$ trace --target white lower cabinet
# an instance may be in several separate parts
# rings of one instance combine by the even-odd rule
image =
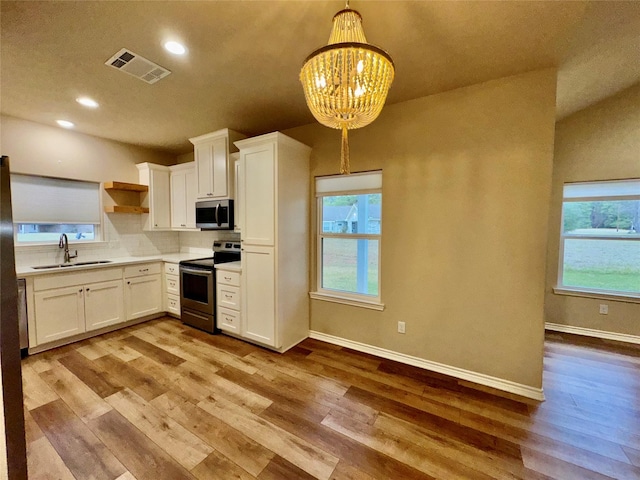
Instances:
[[[45,343],[53,341],[116,324],[124,321],[122,280],[108,281],[48,290],[35,293],[35,305],[37,322],[36,335],[38,344]]]
[[[37,321],[36,336],[38,344],[49,342],[85,332],[85,323],[83,290],[82,286],[69,287],[50,290],[35,293],[35,313]]]
[[[245,245],[243,249],[242,265],[243,269],[242,278],[243,318],[241,336],[272,347],[281,347],[276,342],[275,303],[275,270],[274,247],[249,246]]]
[[[173,263],[165,262],[164,267],[164,284],[163,295],[164,311],[178,318],[181,316],[180,297],[180,287],[179,264]]]
[[[126,320],[131,320],[163,311],[161,271],[160,263],[148,264],[126,267],[124,272],[125,282],[125,300]]]
[[[123,283],[121,279],[107,282],[97,283],[85,286],[84,293],[84,301],[85,321],[86,331],[91,331],[119,323],[124,322],[123,293]]]
[[[224,264],[220,266],[216,267],[216,320],[217,327],[223,331],[239,335],[241,332],[241,307],[240,284],[241,273],[236,270],[231,270],[225,269]]]

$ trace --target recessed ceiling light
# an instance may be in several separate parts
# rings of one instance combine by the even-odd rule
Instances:
[[[91,108],[97,108],[99,105],[96,101],[88,97],[80,97],[76,99],[77,102],[84,106]]]
[[[57,124],[64,128],[70,128],[74,127],[74,123],[64,120],[56,120]]]
[[[164,44],[164,48],[171,53],[178,55],[182,55],[186,53],[186,48],[181,44],[177,42],[173,41],[169,41]]]

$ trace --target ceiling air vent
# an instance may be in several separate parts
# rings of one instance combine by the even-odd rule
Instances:
[[[122,49],[111,57],[105,64],[136,77],[150,84],[152,84],[169,75],[170,71],[126,49]]]

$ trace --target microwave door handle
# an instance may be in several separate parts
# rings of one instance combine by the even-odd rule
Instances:
[[[220,204],[219,202],[216,206],[215,211],[215,220],[217,225],[220,226],[221,226],[221,223],[219,219],[219,212]]]

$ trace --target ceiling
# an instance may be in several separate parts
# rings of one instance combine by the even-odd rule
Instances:
[[[333,15],[345,5],[342,1],[307,0],[257,1],[0,1],[1,40],[0,62],[0,113],[49,125],[62,118],[74,122],[79,132],[181,154],[192,150],[188,138],[226,127],[254,135],[314,122],[307,108],[297,74],[308,53],[327,43]],[[394,59],[397,74],[386,103],[391,104],[518,73],[554,66],[558,68],[557,118],[562,118],[640,81],[640,2],[528,1],[390,1],[352,0],[351,7],[361,12],[368,41],[387,50]],[[151,85],[103,64],[124,47],[172,71],[171,75]],[[188,46],[187,56],[174,57],[161,47],[167,39],[178,39]],[[85,109],[73,100],[84,94],[100,102],[98,110]]]

